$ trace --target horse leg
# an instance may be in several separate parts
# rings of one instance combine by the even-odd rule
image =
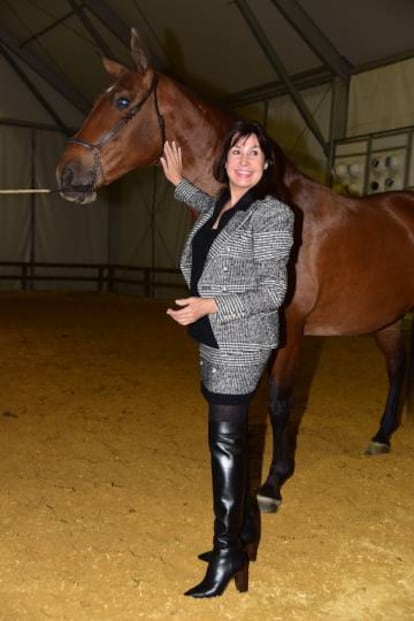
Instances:
[[[407,363],[405,346],[400,322],[396,322],[390,326],[375,333],[375,337],[377,345],[385,356],[389,381],[389,389],[385,407],[380,423],[379,429],[372,439],[368,447],[365,452],[368,455],[388,453],[391,447],[391,436],[399,426],[401,419],[402,400]]]
[[[292,430],[289,423],[292,401],[293,378],[297,365],[302,337],[301,331],[294,336],[288,339],[288,344],[277,352],[271,371],[270,380],[270,398],[269,413],[273,435],[273,451],[271,464],[267,478],[257,491],[257,501],[260,511],[268,513],[275,513],[281,503],[281,488],[284,482],[293,474],[294,464],[292,441]]]

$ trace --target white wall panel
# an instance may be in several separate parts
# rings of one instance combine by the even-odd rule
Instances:
[[[110,188],[110,238],[109,260],[112,264],[159,268],[178,269],[183,242],[192,223],[192,217],[187,207],[174,200],[172,186],[166,182],[159,168],[154,167],[131,173]],[[182,283],[182,277],[163,275],[162,281]],[[168,296],[168,290],[161,291],[161,289],[153,292],[158,295]],[[122,291],[129,288],[123,286]]]
[[[100,196],[97,202],[91,205],[82,206],[66,202],[56,193],[40,195],[25,195],[17,194],[10,196],[0,195],[0,261],[31,262],[102,263],[106,263],[108,250],[108,217],[109,205],[105,192]],[[57,132],[16,127],[0,126],[0,149],[8,157],[3,157],[0,169],[0,188],[56,188],[55,167],[64,146],[64,137]],[[83,287],[95,289],[96,285],[90,283],[81,285],[73,281],[62,284],[47,281],[35,283],[35,288],[76,288]],[[0,286],[5,289],[21,284],[17,281],[0,281]],[[20,274],[19,270],[2,267],[2,274]],[[70,270],[62,270],[62,274],[68,274]],[[37,272],[43,274],[45,270],[40,268]]]
[[[353,76],[351,80],[349,100],[347,135],[352,136],[387,130],[414,125],[414,58],[378,68]]]
[[[0,195],[0,261],[25,261],[29,259],[30,237],[31,207],[30,197],[26,195]],[[30,133],[23,129],[0,126],[0,150],[2,154],[0,168],[0,188],[6,189],[13,188],[30,188],[31,168],[31,138]],[[9,281],[0,281],[0,286],[3,290],[20,286],[18,281],[11,280]],[[14,268],[3,268],[3,274],[11,276],[19,272]]]

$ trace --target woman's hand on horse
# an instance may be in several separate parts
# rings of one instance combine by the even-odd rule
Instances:
[[[166,178],[175,186],[183,179],[183,171],[181,147],[174,141],[170,142],[166,141],[164,145],[163,154],[160,160]]]
[[[195,322],[203,316],[217,312],[217,306],[215,300],[212,298],[190,297],[187,298],[175,300],[175,303],[182,308],[176,309],[167,308],[166,313],[179,324],[185,326]]]

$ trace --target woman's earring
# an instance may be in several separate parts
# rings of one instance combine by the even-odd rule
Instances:
[[[268,169],[269,164],[267,163],[269,162],[265,162],[264,166],[264,170]]]

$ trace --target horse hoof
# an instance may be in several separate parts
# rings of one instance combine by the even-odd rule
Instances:
[[[281,504],[281,500],[257,494],[256,497],[259,510],[263,513],[277,513],[278,509]]]
[[[387,454],[390,452],[391,448],[389,444],[371,441],[368,447],[365,449],[364,454],[369,456],[374,455]]]

